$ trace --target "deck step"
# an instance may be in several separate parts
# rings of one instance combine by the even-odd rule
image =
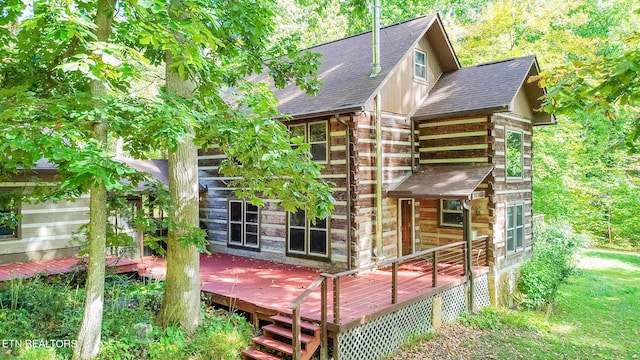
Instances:
[[[273,321],[285,324],[292,326],[293,319],[290,317],[278,315],[275,315],[270,317]],[[317,325],[306,321],[301,321],[299,326],[303,329],[310,331],[315,332],[320,330],[320,326]]]
[[[242,351],[241,354],[243,357],[243,359],[268,360],[282,360],[281,358],[271,354],[269,354],[254,348],[250,348]]]
[[[263,331],[266,333],[278,335],[289,339],[293,339],[292,330],[289,328],[285,328],[275,325],[267,325],[262,327]],[[301,332],[300,337],[300,343],[306,344],[312,342],[315,338],[315,337]]]
[[[289,355],[293,355],[293,348],[291,344],[287,344],[277,340],[263,336],[259,336],[254,338],[253,337],[253,342],[260,345],[277,351]],[[305,355],[307,351],[303,349],[300,354]]]

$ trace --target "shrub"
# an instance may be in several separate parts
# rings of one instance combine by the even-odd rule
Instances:
[[[521,306],[528,309],[538,309],[551,302],[556,296],[559,284],[563,282],[575,269],[574,253],[584,244],[583,239],[575,234],[569,225],[540,223],[534,225],[534,232],[535,244],[532,258],[522,266],[518,283],[518,289],[520,293],[515,296],[516,302]]]
[[[247,348],[251,341],[252,327],[243,317],[203,305],[204,318],[203,323],[193,335],[188,334],[177,326],[171,326],[164,329],[153,325],[162,298],[164,283],[159,281],[131,278],[119,275],[110,275],[105,280],[105,303],[102,327],[102,338],[99,358],[105,360],[154,359],[216,359],[238,359],[240,350]],[[82,315],[82,305],[85,293],[74,281],[57,279],[49,283],[49,278],[19,279],[0,284],[0,339],[48,339],[75,340]],[[0,352],[0,358],[17,359],[37,359],[42,360],[71,358],[73,348],[65,347],[53,349],[19,347]]]

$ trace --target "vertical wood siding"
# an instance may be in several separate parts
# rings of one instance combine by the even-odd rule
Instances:
[[[414,79],[414,52],[412,48],[402,59],[397,66],[396,70],[391,76],[381,92],[382,108],[390,113],[403,114],[409,114],[424,98],[435,83],[442,73],[442,69],[435,52],[433,48],[429,43],[425,36],[418,43],[416,48],[426,53],[427,61],[427,81],[417,80]]]

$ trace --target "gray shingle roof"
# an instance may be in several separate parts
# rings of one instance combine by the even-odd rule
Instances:
[[[471,195],[491,172],[493,169],[493,165],[485,166],[461,165],[450,165],[446,166],[423,166],[420,171],[412,174],[404,181],[393,189],[387,192],[389,197],[398,198],[406,197],[419,198],[439,199],[448,198],[460,198],[465,199],[470,197]]]
[[[413,115],[413,119],[425,119],[448,115],[466,114],[475,112],[498,111],[506,111],[514,99],[519,89],[526,83],[526,79],[531,75],[530,71],[537,73],[537,65],[535,56],[527,56],[462,68],[443,74],[433,87],[428,97]],[[541,95],[544,91],[538,88]]]
[[[372,33],[368,32],[314,47],[308,50],[322,54],[321,65],[318,74],[319,79],[323,84],[316,96],[308,96],[293,84],[281,90],[276,90],[275,94],[279,101],[279,112],[294,116],[309,115],[330,112],[342,109],[359,109],[369,100],[406,53],[415,46],[417,42],[435,22],[439,20],[437,15],[433,14],[424,16],[383,28],[380,32],[381,52],[381,72],[374,78],[369,77],[372,70]],[[251,79],[253,81],[266,81],[265,75],[261,75]]]

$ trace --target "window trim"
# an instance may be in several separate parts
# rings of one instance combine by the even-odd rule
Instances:
[[[328,120],[318,120],[304,123],[292,124],[287,126],[291,133],[291,128],[298,127],[303,127],[304,131],[303,142],[307,143],[311,146],[315,144],[325,144],[325,160],[315,160],[311,157],[314,162],[320,164],[328,164],[330,161],[330,129]],[[310,132],[311,125],[320,124],[320,123],[324,124],[326,137],[324,141],[316,141],[312,142],[310,139],[311,130]],[[311,154],[311,148],[310,151]]]
[[[427,57],[427,53],[424,51],[420,49],[416,48],[414,48],[413,57],[413,76],[414,80],[425,82],[429,81],[428,80],[427,65],[428,62]],[[424,77],[419,76],[417,73],[416,69],[417,65],[424,68]],[[424,57],[424,64],[421,64],[416,61],[417,59],[417,54],[420,53],[425,56]]]
[[[506,255],[510,255],[518,253],[524,250],[525,246],[525,235],[524,231],[525,225],[525,211],[523,203],[514,203],[506,206],[505,211],[505,251]],[[509,209],[513,207],[513,227],[509,227]],[[509,231],[513,231],[513,250],[509,250]],[[521,239],[521,245],[522,246],[518,247],[518,239],[517,235],[518,233],[518,229],[521,229],[522,238]],[[522,224],[518,226],[518,208],[522,208],[521,214]]]
[[[509,128],[505,128],[504,142],[505,146],[504,152],[505,166],[505,178],[510,181],[518,181],[524,179],[524,131],[519,129]],[[520,151],[520,166],[521,170],[519,176],[509,176],[509,147],[508,143],[509,133],[514,133],[520,135],[521,142]]]
[[[330,260],[331,256],[331,239],[330,235],[331,223],[329,215],[325,220],[326,222],[326,228],[319,228],[308,219],[306,209],[305,208],[297,211],[305,211],[304,239],[305,251],[291,250],[290,243],[291,245],[291,236],[290,231],[292,228],[297,229],[302,229],[302,226],[291,226],[291,215],[295,212],[287,212],[286,223],[286,256],[309,258],[319,260]],[[326,254],[322,255],[317,253],[310,253],[311,230],[320,231],[324,231],[325,233]]]
[[[17,240],[22,239],[22,219],[21,213],[22,205],[20,197],[18,195],[19,190],[9,191],[11,190],[0,190],[0,193],[9,195],[13,193],[14,197],[14,208],[9,210],[13,210],[14,215],[13,215],[16,220],[15,228],[13,230],[12,234],[0,235],[0,241]]]
[[[444,213],[450,213],[459,214],[463,217],[462,200],[458,199],[439,199],[438,216],[438,226],[441,227],[460,228],[464,228],[462,223],[458,224],[448,223],[444,221],[443,216]],[[457,210],[444,210],[444,201],[460,201],[460,207],[459,211]]]
[[[232,247],[251,249],[260,249],[261,241],[261,230],[260,207],[256,206],[257,210],[257,222],[247,222],[247,205],[252,205],[248,200],[228,199],[227,220],[227,246]],[[257,233],[256,231],[257,240],[256,245],[247,244],[246,240],[247,234],[246,228],[247,224],[253,225],[254,223],[257,227]],[[231,224],[237,224],[241,225],[241,242],[231,242]],[[241,221],[231,219],[231,203],[237,203],[241,204]]]

